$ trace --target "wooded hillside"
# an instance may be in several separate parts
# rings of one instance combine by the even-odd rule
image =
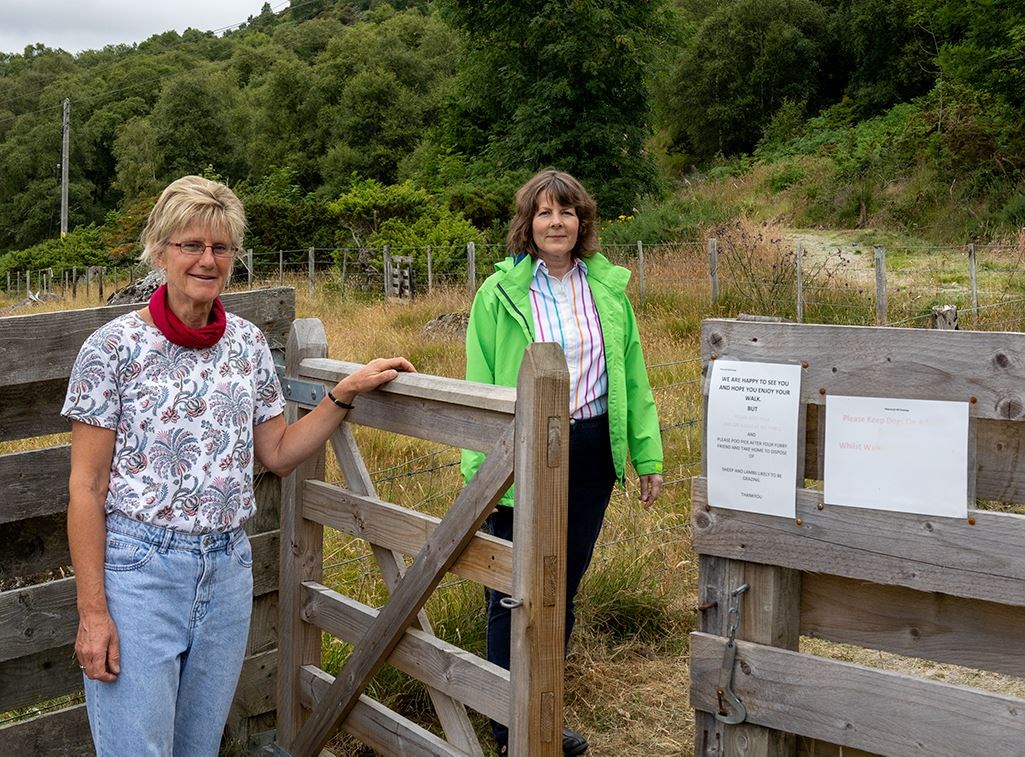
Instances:
[[[242,194],[251,217],[251,245],[264,250],[297,246],[500,239],[514,188],[535,169],[552,164],[574,172],[592,189],[608,219],[648,218],[608,234],[673,236],[687,226],[744,210],[716,197],[715,182],[761,170],[768,191],[792,195],[787,221],[797,224],[882,225],[930,237],[989,239],[1025,224],[1025,8],[1010,2],[919,0],[596,0],[592,2],[482,3],[471,0],[337,2],[317,0],[274,13],[269,6],[224,35],[192,30],[74,55],[37,45],[0,58],[0,271],[69,262],[85,265],[130,253],[153,196],[167,181],[188,172],[224,178]],[[71,99],[70,234],[58,244],[62,101]],[[694,209],[695,194],[678,186],[705,183],[706,204]]]

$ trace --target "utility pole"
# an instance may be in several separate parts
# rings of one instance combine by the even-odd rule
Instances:
[[[70,120],[70,98],[65,98],[63,102],[62,137],[61,182],[61,201],[60,236],[63,240],[68,230],[68,200],[69,166]]]

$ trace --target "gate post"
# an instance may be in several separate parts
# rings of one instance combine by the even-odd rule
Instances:
[[[510,674],[512,710],[510,714],[510,753],[519,757],[555,757],[562,754],[566,569],[566,543],[569,441],[569,379],[565,356],[557,344],[540,343],[531,345],[525,353],[518,378],[515,418],[515,496],[513,588],[512,597],[522,601],[522,605],[512,611]]]
[[[321,636],[318,628],[302,620],[302,581],[322,581],[323,567],[323,526],[303,518],[303,482],[308,479],[324,480],[325,450],[323,444],[319,451],[298,466],[283,482],[281,508],[278,665],[277,682],[277,743],[290,751],[304,718],[300,701],[300,667],[308,664],[321,665]],[[299,319],[294,322],[288,339],[285,357],[285,377],[297,379],[300,363],[307,358],[325,358],[328,354],[326,336],[320,319]],[[302,410],[293,402],[287,402],[285,416],[288,423],[294,422],[308,411]]]

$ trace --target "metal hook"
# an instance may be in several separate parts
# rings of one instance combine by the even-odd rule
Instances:
[[[741,597],[751,586],[746,583],[739,586],[730,593],[730,603],[727,614],[733,620],[728,627],[728,636],[717,689],[718,711],[715,715],[716,719],[727,724],[738,724],[744,722],[747,716],[746,707],[732,690],[734,668],[737,649],[736,634],[740,625]]]

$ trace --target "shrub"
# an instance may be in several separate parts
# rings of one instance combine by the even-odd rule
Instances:
[[[99,231],[93,223],[86,227],[76,229],[70,232],[62,239],[47,240],[26,249],[7,253],[0,257],[0,277],[5,277],[8,272],[34,271],[47,268],[68,269],[73,267],[108,266],[114,264],[108,249],[102,242]]]

